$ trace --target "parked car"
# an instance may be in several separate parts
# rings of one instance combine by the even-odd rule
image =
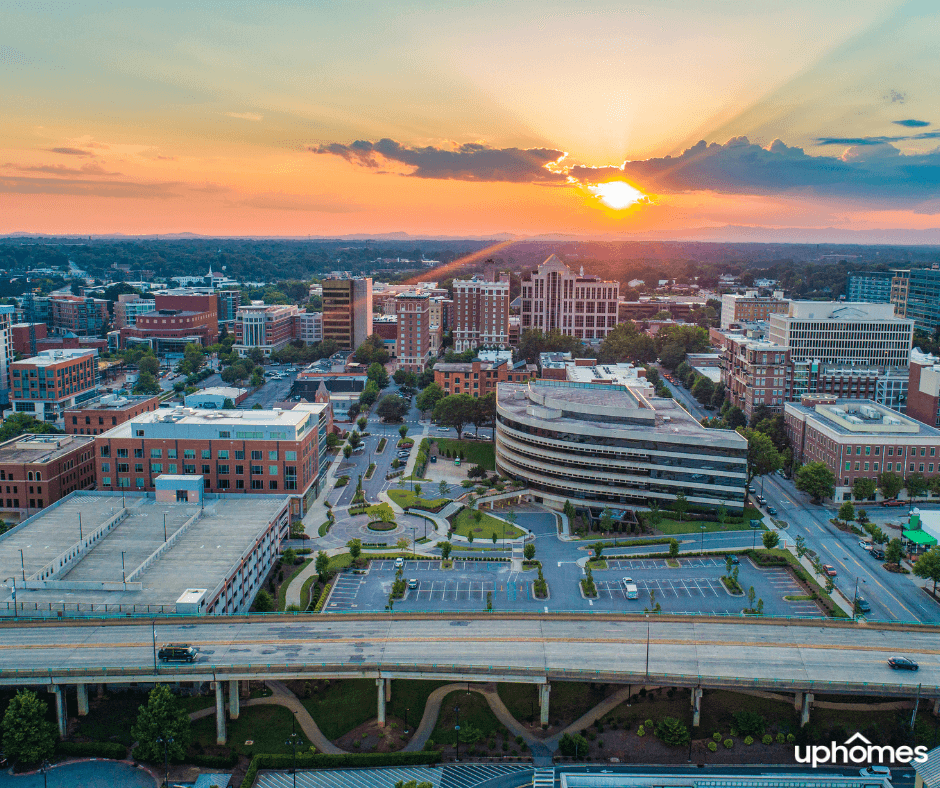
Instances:
[[[730,557],[732,565],[739,565],[739,560],[737,556],[735,555],[731,555]]]
[[[870,551],[870,555],[874,558],[880,560],[885,560],[885,551],[881,547],[877,547],[873,546]]]
[[[454,463],[455,466],[460,466],[461,464],[461,460],[458,456],[458,458],[455,458]]]
[[[870,777],[885,778],[890,782],[892,778],[891,770],[887,766],[879,765],[873,765],[871,766],[860,769],[860,775],[864,777]]]
[[[432,455],[429,457],[429,461],[432,463],[436,463],[437,461],[437,457],[436,455]]]
[[[860,540],[858,545],[867,551],[872,551],[873,545],[869,542],[864,540]]]
[[[907,657],[896,656],[888,659],[888,663],[891,668],[897,670],[908,670],[915,671],[919,670],[919,666],[917,662]]]
[[[890,500],[886,500],[882,502],[883,506],[891,507],[895,507],[904,505],[904,502],[896,499],[892,499]]]
[[[419,588],[419,581],[415,578],[411,578],[408,582],[408,589],[415,590]]]
[[[750,494],[755,494],[756,492],[756,488],[752,485],[748,485],[747,489]]]
[[[833,566],[828,564],[824,564],[822,568],[825,575],[829,577],[837,577],[837,570]]]
[[[774,516],[778,514],[776,508],[772,506],[768,506],[767,508],[768,514]]]
[[[766,502],[765,496],[761,495],[757,495],[756,498],[759,504],[764,505]]]
[[[866,613],[871,611],[871,607],[869,603],[861,596],[857,597],[855,602],[858,612]]]
[[[403,567],[404,563],[404,561],[403,557],[397,557],[395,561],[395,567],[398,568]]]

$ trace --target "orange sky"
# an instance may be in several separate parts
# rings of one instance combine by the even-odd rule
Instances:
[[[937,139],[935,132],[938,12],[924,0],[768,3],[683,2],[483,3],[455,9],[448,3],[414,2],[405,6],[369,2],[331,8],[276,2],[250,6],[232,2],[187,8],[157,2],[144,8],[87,0],[66,5],[22,4],[6,11],[0,38],[0,116],[0,232],[327,235],[405,231],[415,234],[659,233],[666,238],[692,228],[744,225],[770,227],[927,228],[940,226]],[[621,167],[626,171],[602,170],[595,180],[626,178],[650,198],[625,210],[611,210],[587,189],[593,172],[567,170],[569,166]],[[391,156],[349,147],[356,141],[394,140]],[[559,166],[543,167],[542,148],[564,157]],[[700,140],[721,145],[676,159]]]

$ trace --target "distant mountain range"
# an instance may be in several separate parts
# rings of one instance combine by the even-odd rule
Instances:
[[[110,234],[89,235],[16,232],[6,234],[0,237],[68,238],[165,240],[210,240],[214,238],[242,238],[254,240],[335,241],[547,241],[567,242],[574,241],[691,241],[733,243],[844,244],[887,245],[940,245],[940,228],[915,229],[885,228],[856,230],[831,227],[817,228],[742,226],[726,225],[719,227],[690,228],[667,234],[660,231],[636,233],[579,234],[547,233],[530,236],[508,233],[496,233],[488,235],[416,235],[404,231],[372,234],[359,233],[331,236],[314,235],[294,236],[272,236],[256,235],[234,236],[216,236],[185,232],[142,235]]]

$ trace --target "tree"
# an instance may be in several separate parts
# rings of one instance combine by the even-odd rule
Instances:
[[[264,359],[264,353],[262,349],[257,347],[254,347],[249,350],[248,357],[254,364],[259,364],[263,363]]]
[[[674,511],[677,513],[680,523],[684,514],[688,511],[689,505],[686,496],[681,492],[676,495],[676,498],[673,507]]]
[[[364,407],[368,408],[377,401],[380,391],[374,380],[368,380],[365,387],[359,396],[359,404]]]
[[[916,472],[910,474],[905,480],[905,486],[909,498],[913,500],[926,494],[928,488],[928,484],[923,474]]]
[[[30,690],[21,690],[10,700],[3,718],[3,749],[7,758],[12,761],[19,761],[25,764],[35,764],[52,757],[57,738],[55,725],[46,719],[47,703],[39,699],[38,695]]]
[[[383,420],[389,422],[401,421],[408,414],[409,407],[408,403],[401,397],[395,394],[388,394],[382,398],[377,407],[376,414]]]
[[[619,324],[607,334],[598,351],[598,363],[617,363],[625,361],[631,361],[635,363],[652,362],[656,357],[656,351],[654,341],[648,334],[640,332],[632,321],[628,321]]]
[[[234,401],[230,398],[225,398],[223,402],[222,410],[235,410],[235,405]]]
[[[726,389],[723,383],[715,385],[710,403],[712,407],[719,408],[723,405],[726,397]]]
[[[868,516],[866,510],[860,508],[856,510],[856,515],[855,519],[858,524],[864,526],[868,521]]]
[[[164,753],[164,744],[156,742],[159,738],[168,743],[168,754],[172,760],[182,761],[192,738],[189,715],[165,684],[158,684],[149,694],[146,703],[140,706],[136,722],[130,732],[138,743],[133,753],[137,760],[162,760]]]
[[[419,483],[414,485],[414,490],[416,497],[420,497],[422,492],[422,485]]]
[[[889,500],[896,499],[899,493],[904,486],[904,480],[900,475],[893,472],[882,472],[878,478],[878,486],[884,498]]]
[[[296,551],[292,547],[288,547],[282,555],[282,560],[283,564],[290,566],[295,564],[297,559],[297,555]]]
[[[137,382],[132,390],[134,394],[139,394],[156,395],[161,393],[161,389],[158,382],[152,373],[141,371],[138,376]]]
[[[147,372],[154,376],[158,375],[160,368],[160,362],[154,355],[145,355],[138,361],[138,368],[140,372]]]
[[[368,379],[376,383],[377,387],[381,390],[389,386],[389,377],[383,365],[377,362],[372,362],[368,368],[367,373]]]
[[[534,543],[530,542],[524,545],[523,553],[525,560],[532,561],[536,554],[536,547]]]
[[[461,439],[463,430],[466,424],[472,421],[475,407],[474,398],[467,394],[455,394],[447,396],[440,400],[434,409],[433,418],[439,425],[453,427],[457,432],[457,440]]]
[[[407,436],[409,429],[407,425],[402,424],[398,430],[400,436],[403,440]]]
[[[691,392],[692,396],[702,404],[710,404],[714,391],[714,385],[710,379],[702,375],[699,375],[692,387]]]
[[[841,505],[838,511],[838,518],[844,522],[848,523],[855,518],[855,509],[851,501],[844,501]]]
[[[750,609],[753,609],[756,596],[756,592],[753,586],[750,586],[747,593],[748,601],[748,605]]]
[[[368,419],[367,416],[360,416],[356,422],[357,426],[360,431],[364,431],[368,423]]]
[[[654,501],[649,504],[650,514],[650,520],[653,525],[658,525],[662,520],[662,515],[658,502]]]
[[[483,396],[479,397],[474,400],[474,405],[470,420],[476,428],[477,435],[480,427],[490,425],[495,423],[496,408],[496,396],[495,392],[491,392]]]
[[[441,400],[445,398],[446,394],[440,385],[432,382],[417,395],[416,402],[417,407],[421,412],[433,411]]]
[[[397,369],[393,375],[392,378],[395,383],[401,386],[413,389],[416,387],[417,381],[417,373],[412,372],[401,369]]]
[[[594,552],[594,557],[596,561],[601,559],[604,546],[603,542],[596,542],[591,545],[591,548]]]
[[[834,492],[835,476],[823,462],[811,462],[802,466],[796,474],[795,485],[797,489],[810,495],[814,503],[818,503],[825,498],[831,498]]]
[[[754,429],[738,429],[739,433],[747,439],[748,445],[747,468],[747,483],[749,484],[755,476],[762,476],[777,471],[782,465],[781,457],[770,437]]]
[[[400,780],[395,783],[394,788],[433,788],[432,783],[427,781],[417,782],[416,780],[404,781]]]
[[[563,756],[576,758],[581,757],[587,757],[589,750],[587,741],[583,735],[565,733],[559,741],[559,751]]]
[[[743,411],[737,405],[733,405],[727,409],[724,415],[724,421],[728,428],[737,429],[746,425],[747,421]]]
[[[360,539],[355,538],[348,541],[346,546],[348,547],[351,556],[353,560],[357,560],[361,554],[362,544]]]
[[[929,489],[932,494],[936,496],[940,496],[940,476],[935,476],[930,478],[929,485]]]
[[[327,553],[321,550],[317,554],[315,561],[315,569],[321,581],[329,570],[330,559]]]
[[[497,533],[494,531],[491,535],[491,540],[494,546],[497,544],[498,538]]]
[[[807,550],[805,539],[804,535],[798,535],[795,540],[795,546],[798,558],[801,559],[806,554]]]
[[[940,580],[940,547],[934,546],[918,557],[913,567],[913,573],[918,577],[933,581],[933,592],[936,596],[937,585]]]
[[[400,550],[408,550],[410,546],[410,542],[408,538],[403,536],[399,538],[396,542],[396,547]]]
[[[343,447],[343,453],[344,457],[348,460],[351,456],[353,449],[351,445],[348,444]]]
[[[274,608],[274,602],[270,593],[266,590],[262,588],[257,593],[253,603],[254,609],[258,612],[273,612]]]
[[[690,740],[690,735],[688,729],[685,724],[678,719],[673,717],[665,717],[655,725],[655,735],[665,744],[669,746],[683,746],[688,744]]]
[[[899,565],[903,557],[903,544],[900,538],[894,537],[896,538],[891,539],[885,549],[885,562],[889,564],[895,564]]]
[[[678,557],[680,545],[678,540],[672,537],[669,541],[669,556],[674,559]]]
[[[609,507],[605,507],[601,514],[600,521],[601,530],[604,532],[608,532],[611,530],[613,521],[613,515],[611,510]]]
[[[774,549],[779,543],[779,536],[776,531],[768,530],[762,536],[762,540],[763,544],[766,549]]]
[[[877,488],[874,480],[869,478],[860,478],[855,479],[852,489],[852,496],[857,501],[868,500],[874,496]]]
[[[395,514],[391,507],[386,501],[385,502],[372,506],[367,509],[368,516],[374,521],[379,521],[385,523],[391,523],[395,522]]]
[[[445,560],[449,559],[453,546],[450,541],[445,541],[440,543],[441,554],[443,559]]]

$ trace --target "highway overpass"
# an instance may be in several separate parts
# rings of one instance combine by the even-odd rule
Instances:
[[[551,681],[564,680],[691,687],[696,703],[702,688],[747,688],[793,692],[806,717],[813,692],[940,699],[940,627],[908,627],[813,621],[791,622],[747,619],[719,621],[688,617],[487,615],[478,614],[329,616],[319,615],[213,617],[149,621],[131,620],[73,620],[57,622],[5,622],[0,625],[0,684],[46,686],[54,693],[64,722],[64,687],[77,687],[80,714],[86,710],[88,686],[102,683],[215,682],[220,738],[224,740],[225,681],[234,689],[238,680],[273,678],[373,678],[377,680],[381,720],[391,678],[523,682],[541,684],[542,714],[547,720]],[[165,665],[156,661],[155,647],[170,641],[197,645],[200,656],[195,664]],[[918,672],[892,671],[885,661],[894,654],[911,656],[922,666]],[[229,692],[230,715],[238,714],[238,693]]]

